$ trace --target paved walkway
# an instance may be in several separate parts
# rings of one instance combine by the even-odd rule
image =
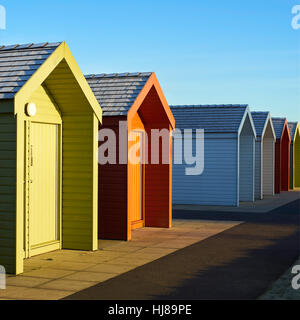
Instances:
[[[252,212],[253,213],[266,213],[281,207],[284,205],[296,200],[300,198],[300,189],[296,189],[296,190],[288,192],[283,192],[274,196],[266,196],[263,200],[259,200],[254,202],[241,202],[239,207],[221,206],[212,206],[190,205],[174,205],[173,208],[175,210],[181,210],[196,211],[231,212],[235,213],[236,212],[241,213],[243,212],[248,213]]]
[[[270,286],[276,280],[293,264],[299,256],[299,241],[300,237],[299,218],[300,201],[296,200],[265,214],[215,212],[175,211],[175,218],[191,219],[191,225],[195,225],[195,219],[204,220],[211,219],[215,223],[224,219],[233,220],[240,220],[247,221],[214,236],[172,253],[157,260],[90,288],[67,297],[70,300],[82,299],[121,300],[139,299],[144,300],[152,299],[159,300],[180,299],[187,300],[210,299],[258,299]]]
[[[146,228],[133,231],[133,239],[131,242],[111,241],[99,241],[99,251],[95,252],[65,251],[67,250],[57,251],[38,256],[25,261],[25,273],[19,276],[11,276],[7,278],[7,290],[0,290],[0,299],[42,299],[49,300],[61,299],[82,290],[93,286],[149,263],[188,246],[213,236],[235,226],[240,223],[231,222],[193,221],[178,220],[174,222],[174,228],[170,229],[164,229]]]
[[[23,275],[7,277],[7,290],[0,290],[0,299],[43,299],[48,300],[63,299],[218,299],[255,299],[272,289],[272,283],[280,277],[299,257],[299,193],[284,194],[277,201],[285,205],[265,213],[258,211],[247,212],[243,211],[217,211],[205,210],[197,211],[193,208],[185,208],[190,210],[174,210],[174,228],[169,230],[149,228],[133,231],[133,241],[127,243],[118,241],[100,241],[98,252],[58,251],[38,256],[25,261],[25,271]],[[288,198],[290,203],[285,204]]]

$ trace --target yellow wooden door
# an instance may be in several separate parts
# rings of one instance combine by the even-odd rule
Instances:
[[[137,153],[137,157],[139,157],[139,161],[132,166],[132,171],[133,179],[131,180],[134,184],[130,187],[133,188],[133,193],[132,191],[133,199],[132,198],[133,205],[132,218],[133,228],[138,228],[143,226],[143,172],[144,174],[143,165],[143,160],[142,162],[143,157],[144,145],[143,140],[144,142],[144,136],[143,132],[139,131],[132,132],[134,138],[133,139],[138,146],[139,144],[139,150]]]
[[[29,210],[28,219],[28,229],[29,256],[51,251],[60,248],[60,239],[59,206],[59,154],[59,125],[54,124],[36,123],[31,123],[30,130],[30,137],[28,146],[29,156],[28,162],[29,176],[29,190],[28,206]]]

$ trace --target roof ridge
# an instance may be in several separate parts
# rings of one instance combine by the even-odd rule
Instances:
[[[267,114],[271,112],[267,111],[253,111],[250,113],[255,114]]]
[[[134,73],[126,72],[124,73],[112,73],[108,74],[104,73],[98,74],[91,74],[85,75],[85,78],[114,78],[131,77],[147,76],[151,76],[153,72],[136,72]]]
[[[284,121],[287,119],[284,117],[272,117],[272,120],[280,120]]]
[[[237,108],[230,108],[226,107],[216,108],[214,106],[205,108],[199,107],[193,108],[187,108],[187,109],[180,107],[171,108],[178,128],[195,129],[199,128],[204,129],[206,133],[238,133],[240,127],[244,120],[245,115],[248,111],[248,107],[244,105],[243,107]],[[192,116],[187,115],[191,111]]]
[[[240,107],[246,108],[250,105],[246,104],[223,104],[215,105],[217,104],[212,104],[210,105],[170,105],[171,108],[205,108],[205,107],[210,108],[215,108],[213,107],[220,108],[238,108],[236,107],[242,108]]]

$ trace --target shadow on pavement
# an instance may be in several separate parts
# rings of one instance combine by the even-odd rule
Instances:
[[[150,299],[159,300],[178,299],[189,300],[212,299],[256,299],[295,262],[299,255],[299,242],[300,238],[299,225],[299,209],[300,201],[298,200],[274,210],[266,214],[238,213],[176,211],[174,215],[176,219],[235,221],[246,221],[241,224],[217,235],[175,252],[167,256],[90,288],[84,290],[66,298],[68,300],[86,299],[97,300],[146,300]]]
[[[194,220],[201,220],[224,221],[231,221],[254,222],[262,222],[273,221],[275,224],[277,220],[281,223],[290,223],[290,219],[283,219],[282,214],[290,216],[295,216],[295,219],[299,219],[300,205],[300,200],[298,199],[288,204],[284,205],[269,212],[265,213],[257,213],[239,212],[205,211],[173,210],[173,219]]]

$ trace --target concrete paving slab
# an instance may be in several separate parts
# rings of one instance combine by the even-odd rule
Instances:
[[[126,256],[128,257],[118,258],[117,258],[111,261],[112,264],[124,265],[129,266],[136,267],[144,265],[152,261],[158,259],[156,258],[145,258],[144,256],[143,260],[140,256],[139,258],[135,257],[134,258],[132,257]]]
[[[159,259],[162,257],[166,256],[168,254],[162,253],[135,253],[130,255],[129,256],[128,254],[127,259],[130,259],[132,261],[137,261],[137,263],[141,262],[145,262],[148,263],[155,260]],[[171,249],[173,250],[173,252],[178,250],[176,249]],[[172,253],[171,251],[169,254]],[[170,248],[169,250],[171,250]]]
[[[36,270],[43,268],[51,268],[65,270],[76,271],[80,271],[85,269],[91,266],[91,264],[92,263],[72,261],[74,262],[67,261],[63,261],[60,259],[54,259],[50,261],[49,260],[45,261],[41,260],[37,260],[33,263],[27,264],[24,272],[28,272]]]
[[[193,244],[196,242],[193,240],[184,241],[180,240],[173,240],[175,241],[161,243],[153,246],[159,248],[176,249],[180,249]],[[198,240],[200,241],[206,239],[206,237],[203,237]]]
[[[52,280],[53,279],[47,278],[34,277],[24,276],[20,276],[16,277],[8,277],[6,283],[7,286],[15,286],[28,287],[30,288],[38,286],[48,282]]]
[[[35,288],[29,288],[13,286],[9,286],[6,290],[1,290],[0,292],[0,296],[1,298],[18,300],[58,300],[63,298],[64,297],[73,293],[72,291],[62,290],[51,290]]]
[[[102,240],[98,240],[98,248],[100,249],[104,249],[108,247],[112,247],[112,246],[126,243],[125,241],[113,240],[104,240],[100,239]]]
[[[117,276],[118,274],[109,273],[91,272],[84,271],[82,272],[77,272],[65,277],[64,279],[67,280],[90,281],[88,282],[102,282]]]
[[[103,249],[104,251],[119,252],[135,252],[145,248],[144,246],[128,246],[127,243],[123,245],[117,245]]]
[[[155,254],[160,254],[167,255],[177,250],[169,248],[166,248],[150,247],[138,251],[138,252],[135,253],[142,256],[144,255]]]
[[[51,268],[64,270],[77,271],[81,271],[86,269],[90,267],[91,265],[91,263],[84,262],[86,263],[74,262],[65,261],[59,262],[53,261],[46,264],[47,268]]]
[[[101,250],[95,252],[87,254],[83,254],[79,256],[75,255],[74,256],[70,255],[64,256],[62,255],[52,260],[55,262],[76,262],[91,264],[95,264],[108,261],[114,258],[122,255],[126,255],[126,252],[112,252]]]
[[[91,267],[84,271],[90,272],[94,272],[107,273],[112,274],[110,273],[116,274],[120,274],[128,271],[133,269],[133,267],[131,266],[114,264],[110,263],[106,263],[102,264],[99,264],[95,266]]]
[[[57,280],[51,281],[47,283],[40,285],[39,288],[46,289],[57,290],[61,290],[65,291],[66,290],[76,292],[87,288],[91,286],[93,282],[89,281],[83,281],[73,280],[63,279],[59,279]],[[99,282],[95,281],[94,283],[95,285]]]
[[[75,271],[64,270],[58,269],[42,268],[37,270],[26,272],[25,272],[21,275],[24,277],[28,276],[29,277],[35,277],[46,278],[55,279],[64,277],[72,274]]]

